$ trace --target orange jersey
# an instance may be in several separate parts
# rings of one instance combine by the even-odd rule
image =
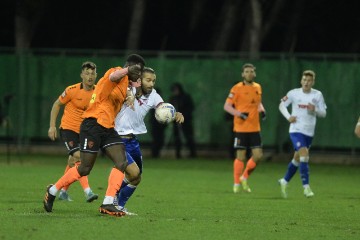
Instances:
[[[117,114],[120,110],[125,100],[129,83],[128,77],[127,75],[122,78],[119,83],[113,82],[109,79],[110,74],[115,71],[123,68],[120,67],[116,67],[108,70],[102,78],[98,81],[96,88],[93,93],[88,109],[83,113],[83,118],[96,118],[99,124],[106,128],[112,128],[115,126],[114,121]]]
[[[61,121],[60,128],[65,129],[71,130],[77,133],[81,132],[80,131],[80,125],[83,119],[82,115],[87,108],[89,104],[94,88],[90,91],[84,90],[82,82],[74,85],[67,87],[63,93],[59,97],[59,101],[63,104],[65,104],[64,111]]]
[[[261,102],[262,90],[260,84],[253,82],[253,85],[246,85],[242,82],[239,82],[231,88],[230,92],[225,102],[233,105],[235,109],[241,112],[245,112],[249,113],[248,118],[244,120],[237,116],[234,116],[234,126],[233,128],[234,132],[259,132],[260,130],[259,114],[258,109],[259,105]]]

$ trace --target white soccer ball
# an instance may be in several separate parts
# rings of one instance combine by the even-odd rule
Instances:
[[[155,117],[158,122],[164,124],[170,123],[170,122],[174,121],[175,117],[176,110],[173,105],[172,105],[169,103],[163,103],[155,109]]]

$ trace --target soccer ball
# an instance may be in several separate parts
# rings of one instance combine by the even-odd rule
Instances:
[[[169,103],[163,103],[155,109],[155,117],[158,122],[164,124],[170,123],[170,122],[174,121],[175,117],[176,110],[175,110],[174,106]]]

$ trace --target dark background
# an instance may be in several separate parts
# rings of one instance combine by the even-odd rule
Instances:
[[[29,20],[36,13],[37,8],[41,13],[31,39],[30,48],[75,48],[98,49],[127,49],[126,43],[129,32],[130,21],[134,6],[134,0],[82,1],[55,1],[31,0],[34,6],[28,15]],[[360,7],[359,1],[295,0],[297,1],[284,1],[280,11],[269,32],[263,40],[260,48],[260,52],[288,52],[290,48],[286,39],[291,39],[291,52],[360,53],[360,19],[359,15]],[[222,15],[220,10],[225,2],[231,1],[197,0],[189,1],[181,0],[147,0],[143,20],[141,24],[140,41],[138,46],[139,50],[190,51],[212,51],[217,32]],[[0,47],[15,47],[15,20],[16,6],[24,4],[25,0],[6,0],[1,2],[1,19],[2,26],[0,38]],[[224,51],[242,51],[240,44],[244,37],[246,24],[246,17],[249,13],[249,0],[232,1],[236,5],[237,13],[230,39]],[[273,6],[274,0],[260,0],[263,11],[263,25],[272,18],[268,14]],[[196,11],[197,22],[193,24],[194,4],[200,1],[202,7]],[[293,14],[297,14],[297,24],[291,25]]]

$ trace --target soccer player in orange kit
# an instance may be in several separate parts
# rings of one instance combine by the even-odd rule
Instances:
[[[262,90],[260,84],[254,82],[256,75],[254,65],[248,63],[242,66],[242,76],[243,80],[232,87],[224,105],[224,110],[234,116],[234,125],[233,129],[235,136],[234,143],[234,147],[236,150],[236,156],[233,167],[234,181],[233,191],[236,193],[240,192],[240,183],[245,192],[251,192],[251,190],[247,183],[247,180],[249,176],[256,167],[257,163],[262,159],[263,154],[261,137],[260,132],[260,114],[264,120],[265,118],[265,110],[262,104]],[[252,157],[247,162],[244,170],[244,164],[246,157],[246,150],[251,148]]]
[[[84,119],[80,128],[80,152],[81,164],[76,168],[72,168],[53,185],[48,185],[43,202],[44,208],[47,212],[52,212],[53,205],[56,194],[63,186],[70,184],[81,177],[89,174],[96,160],[100,147],[115,165],[108,179],[108,185],[103,203],[98,210],[102,213],[120,217],[126,214],[123,210],[119,209],[114,203],[114,198],[123,180],[125,168],[131,182],[131,177],[136,174],[137,169],[127,168],[127,162],[124,145],[119,135],[114,128],[114,123],[115,117],[120,110],[125,100],[132,100],[126,104],[132,104],[136,97],[132,95],[127,96],[128,93],[129,81],[134,82],[140,81],[141,72],[145,65],[145,61],[140,55],[132,54],[127,59],[124,68],[120,67],[116,67],[109,69],[99,81],[93,94],[88,108],[83,115]]]
[[[87,61],[82,64],[81,73],[80,75],[82,82],[67,87],[65,90],[54,103],[51,110],[50,119],[50,126],[48,132],[49,138],[54,141],[57,137],[56,120],[60,110],[64,105],[64,112],[62,116],[59,130],[61,138],[68,150],[69,157],[68,158],[68,163],[65,170],[65,174],[70,168],[80,164],[80,150],[79,141],[80,125],[83,119],[82,115],[88,106],[94,89],[97,76],[95,63]],[[86,196],[86,201],[91,202],[97,199],[98,195],[93,193],[89,185],[88,176],[84,176],[79,179],[80,184],[82,187]],[[59,193],[59,199],[62,200],[72,201],[67,192],[68,186],[64,186]]]

